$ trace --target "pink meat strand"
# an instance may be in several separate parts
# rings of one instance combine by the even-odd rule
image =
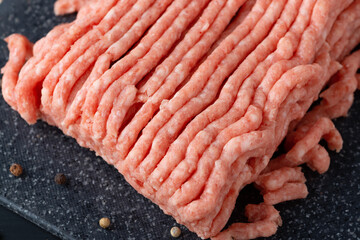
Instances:
[[[156,20],[169,4],[170,4],[171,0],[165,1],[157,1],[151,9],[146,11],[142,16],[139,22],[133,25],[131,29],[119,40],[112,45],[108,50],[97,59],[94,68],[85,84],[82,89],[78,92],[74,101],[66,112],[66,116],[62,123],[66,127],[75,122],[81,115],[81,109],[83,105],[88,91],[90,86],[106,72],[110,67],[111,62],[117,61],[125,52],[129,50],[134,43],[139,40],[149,26],[156,21]]]
[[[92,9],[85,17],[81,18],[78,17],[74,24],[71,25],[66,34],[62,34],[52,46],[51,51],[47,52],[45,56],[41,59],[37,58],[29,64],[25,65],[20,72],[18,83],[15,88],[16,98],[18,105],[18,111],[24,119],[30,123],[35,123],[35,122],[39,116],[40,93],[36,92],[36,86],[42,83],[42,82],[51,69],[61,58],[75,41],[89,30],[91,26],[98,23],[115,3],[115,0],[106,0],[106,1],[92,5]],[[99,12],[95,10],[99,8]]]
[[[3,75],[1,85],[2,83],[2,94],[6,102],[15,110],[17,109],[17,105],[16,98],[14,94],[14,91],[18,81],[18,75],[21,69],[25,63],[27,59],[29,59],[32,55],[32,51],[33,45],[23,36],[19,34],[13,34],[8,37],[4,39],[8,44],[8,46],[10,53],[9,59],[7,63],[1,70],[1,72]]]
[[[147,54],[135,64],[136,65],[118,79],[114,81],[104,93],[100,101],[96,112],[94,116],[92,129],[95,137],[99,138],[103,137],[103,130],[108,116],[113,106],[114,99],[126,85],[136,85],[151,69],[155,67],[160,60],[169,53],[174,43],[181,37],[181,33],[185,30],[192,21],[200,12],[208,2],[208,0],[201,0],[203,1],[189,3],[190,9],[179,15],[180,18],[175,20],[174,24],[170,27],[158,41],[152,46]]]
[[[100,1],[98,0],[57,0],[54,5],[54,9],[55,15],[61,15],[68,14],[72,13],[77,12],[84,6],[88,4],[90,4],[95,1]]]
[[[117,22],[115,26],[100,39],[97,43],[92,45],[81,57],[79,57],[61,77],[57,85],[54,90],[53,96],[52,107],[53,111],[60,113],[61,117],[65,115],[65,107],[67,104],[68,93],[67,89],[70,89],[75,83],[76,79],[78,79],[89,66],[94,63],[99,56],[105,52],[105,51],[125,34],[137,20],[148,8],[155,7],[159,6],[151,6],[154,1],[144,0],[135,3],[129,11],[123,6],[119,6],[120,13],[116,13],[112,12],[111,14],[115,16],[120,15],[127,13],[121,20]],[[127,4],[131,1],[125,1]]]
[[[141,130],[147,123],[158,108],[164,98],[169,97],[187,74],[179,74],[182,73],[186,73],[190,70],[183,69],[180,70],[169,75],[168,79],[160,89],[155,94],[152,98],[148,100],[145,104],[135,116],[133,121],[129,124],[119,136],[118,145],[119,146],[118,151],[120,151],[122,158],[125,158],[132,145],[135,143],[136,138]],[[241,39],[250,29],[249,26],[240,30],[239,28],[239,33],[234,33],[234,37],[239,34],[236,38],[232,40],[239,41],[235,39],[237,38]],[[249,24],[257,20],[255,19],[248,18]],[[214,52],[213,56],[221,58],[218,61],[223,57]],[[226,43],[224,43],[222,47],[226,48]],[[187,66],[186,64],[181,66]],[[193,59],[192,57],[188,60]],[[230,44],[230,39],[228,41]],[[167,101],[163,101],[164,103]],[[155,104],[151,103],[155,102]]]
[[[219,147],[219,149],[223,148],[220,145],[226,143],[226,139],[230,139],[232,134],[236,135],[241,133],[242,132],[242,128],[234,127],[226,133],[218,136],[218,140],[213,146]],[[242,79],[244,75],[239,75],[239,73],[242,74],[246,73],[247,69],[245,68],[246,69],[241,68],[241,64],[240,67],[234,74],[230,79]],[[252,121],[257,122],[261,122],[261,114],[258,113],[260,112],[255,111],[255,113],[249,115],[249,117]],[[177,201],[179,202],[184,200],[178,200],[185,198],[186,194],[182,194],[181,195],[179,191],[177,194],[172,197],[173,200],[178,199]],[[213,160],[211,161],[207,161],[205,169],[207,170],[203,171],[206,173],[212,168],[211,163],[212,165]],[[216,150],[213,149],[208,151],[207,153],[211,152],[213,156],[209,158],[215,160],[217,155]],[[199,181],[198,176],[193,179],[187,183],[190,187],[193,184],[189,182],[192,182]],[[261,48],[257,49],[252,53],[248,56],[254,56],[257,54],[253,54],[258,51],[260,56],[261,55],[259,49]],[[203,172],[202,164],[201,162],[197,169],[200,169],[196,171],[200,172]],[[216,126],[212,129],[216,129],[219,130],[222,128],[218,126]],[[237,110],[233,113],[237,112],[241,112],[243,110],[235,109]],[[208,154],[205,158],[205,155],[202,155],[203,159],[210,156]],[[200,181],[202,182],[206,181],[206,177]],[[239,122],[239,126],[244,125]],[[246,80],[244,84],[243,82],[243,86],[245,84],[246,86]],[[197,194],[193,194],[190,196],[194,196]],[[246,97],[241,98],[246,100]],[[235,102],[234,106],[238,105]],[[245,87],[245,89],[251,89],[246,87]],[[276,24],[274,28],[275,30],[276,28]],[[196,150],[196,147],[192,148]],[[195,187],[196,190],[199,187]],[[199,174],[195,174],[194,176],[198,175]],[[271,32],[269,36],[273,35],[271,34]],[[243,105],[246,106],[246,103]],[[248,57],[248,59],[252,59],[250,58]],[[232,119],[231,116],[230,119]],[[182,197],[178,197],[181,196],[182,195]],[[232,132],[234,133],[229,133]]]
[[[144,56],[155,42],[162,36],[168,27],[172,25],[175,19],[179,19],[178,15],[186,9],[189,11],[197,9],[198,10],[196,3],[188,6],[189,1],[175,1],[151,28],[148,33],[132,51],[119,61],[112,66],[112,68],[107,71],[89,87],[84,104],[82,107],[82,127],[85,131],[90,133],[92,128],[92,120],[97,110],[98,106],[103,94],[111,84],[113,82],[132,67],[136,63],[138,59]]]
[[[127,169],[132,170],[143,160],[145,152],[140,149],[148,149],[154,137],[159,129],[166,123],[173,113],[174,113],[188,100],[200,91],[202,87],[206,82],[206,81],[216,69],[216,67],[223,59],[226,55],[224,54],[231,52],[241,38],[243,38],[250,29],[249,28],[251,25],[246,28],[239,28],[237,33],[233,36],[229,37],[227,41],[223,43],[213,53],[198,69],[193,75],[188,84],[181,89],[166,105],[167,107],[162,108],[160,112],[152,119],[144,129],[142,135],[136,143],[134,147],[130,152],[125,160],[126,161],[120,161],[116,166],[121,172],[122,166],[126,166]],[[234,69],[234,65],[231,65],[233,59],[229,58],[230,62],[224,62],[224,66],[228,66],[226,71],[219,72],[223,75],[220,79],[224,79],[225,76],[231,72],[231,68]],[[244,57],[248,50],[243,49],[242,55],[239,55],[239,58]],[[262,14],[264,5],[259,5],[260,10],[260,14]],[[252,16],[249,19],[250,22],[257,19],[255,15],[253,20]],[[127,159],[132,160],[129,164]],[[235,40],[231,38],[235,36]],[[197,92],[192,90],[197,89]],[[191,89],[192,93],[189,93]],[[138,148],[141,152],[137,150]]]
[[[212,25],[208,27],[209,22],[206,18],[206,14],[207,10],[204,11],[204,14],[193,28],[189,30],[186,36],[190,38],[185,38],[182,42],[178,44],[176,48],[162,64],[158,66],[154,73],[143,87],[145,88],[153,83],[160,84],[159,74],[165,76],[163,73],[174,67],[175,61],[179,61],[182,56],[181,65],[188,65],[190,70],[208,49],[230,20],[231,17],[242,2],[238,1],[233,3],[236,5],[229,4],[221,11]],[[157,95],[155,99],[150,98],[138,112],[147,111],[149,104],[159,106],[160,102],[164,100],[164,96]],[[152,108],[150,112],[145,113],[149,117],[145,118],[144,114],[140,117],[142,122],[146,122],[146,119],[150,120],[150,117],[154,112],[156,108]],[[131,121],[139,125],[139,119],[135,118]],[[191,44],[194,44],[194,40],[198,41],[193,48],[189,51]],[[166,89],[168,90],[162,93],[168,94],[175,90]],[[199,40],[191,36],[199,35],[202,38]],[[200,31],[205,31],[203,37],[197,33]],[[185,71],[182,71],[182,78],[186,77]],[[211,12],[211,7],[209,6],[209,12]],[[176,68],[174,72],[179,73]],[[184,57],[183,55],[188,51],[188,52]],[[123,135],[125,134],[123,130]]]
[[[172,164],[177,161],[167,161],[164,163],[167,163],[163,166],[169,166],[167,165]],[[216,106],[215,104],[214,106],[214,110],[219,108],[221,105]],[[199,122],[203,122],[207,120],[206,119],[203,119]],[[196,118],[200,120],[201,118],[198,117],[202,115],[201,114]],[[191,149],[197,150],[195,149],[200,149],[195,147]],[[223,102],[219,101],[219,104],[223,104]],[[185,134],[182,134],[182,136],[185,136]],[[233,88],[231,87],[230,87],[229,90]],[[170,155],[170,156],[174,156],[172,155],[174,154]],[[236,79],[235,77],[234,79]],[[162,170],[161,172],[163,172]],[[164,189],[166,189],[165,187]],[[180,137],[181,139],[181,136]]]
[[[68,86],[62,86],[67,82],[76,82],[84,73],[93,62],[98,55],[95,49],[104,50],[99,48],[99,44],[102,45],[102,38],[108,39],[110,41],[114,39],[104,36],[109,31],[114,30],[114,26],[130,8],[135,1],[123,1],[118,2],[105,16],[99,24],[76,41],[72,47],[58,63],[54,66],[46,77],[43,84],[41,100],[42,104],[42,109],[44,112],[48,112],[52,111],[60,116],[62,115],[60,110],[53,107],[53,98],[55,102],[59,101],[61,106],[66,106],[66,104],[58,95],[56,90],[60,88],[63,94],[68,93],[72,86],[69,83]],[[114,33],[115,40],[117,36]],[[104,44],[103,49],[107,46]],[[122,26],[126,29],[126,25]],[[92,56],[89,56],[89,52]]]
[[[275,233],[279,225],[281,226],[282,222],[279,213],[273,206],[269,206],[264,204],[256,205],[250,204],[245,207],[245,215],[249,218],[250,223],[239,223],[235,224],[215,237],[211,238],[212,240],[235,239],[254,239],[260,237],[269,237]]]

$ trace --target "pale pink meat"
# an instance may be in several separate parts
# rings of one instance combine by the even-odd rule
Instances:
[[[9,60],[3,69],[2,90],[5,101],[29,123],[35,123],[39,118],[59,127],[66,134],[75,138],[80,145],[91,149],[115,167],[134,188],[200,237],[216,239],[248,239],[273,235],[282,224],[279,213],[272,205],[307,196],[306,180],[299,165],[305,164],[314,171],[323,174],[330,168],[330,157],[326,148],[318,144],[322,138],[326,141],[328,149],[340,151],[344,142],[330,119],[346,115],[354,100],[354,93],[360,86],[360,50],[352,52],[360,41],[360,0],[196,0],[58,0],[55,4],[55,14],[78,12],[75,21],[57,26],[33,45],[23,36],[14,34],[6,38],[10,52]],[[241,189],[252,182],[261,192],[264,202],[258,205],[248,205],[245,210],[249,223],[235,223],[223,230],[231,214]],[[284,139],[284,152],[275,159],[271,159]],[[318,98],[320,103],[310,108]]]
[[[328,153],[325,148],[320,145],[321,144],[318,144],[314,147],[309,151],[308,151],[304,157],[304,159],[309,168],[310,168],[314,171],[316,171],[321,174],[325,172],[329,169],[330,163],[330,158]]]
[[[159,159],[161,159],[165,154],[165,150],[171,142],[177,135],[176,135],[183,125],[183,123],[194,116],[193,111],[199,107],[199,105],[203,104],[202,106],[206,105],[209,100],[210,102],[213,98],[211,93],[217,92],[215,87],[220,85],[221,81],[224,77],[216,74],[216,71],[213,76],[215,76],[214,79],[210,79],[209,82],[210,87],[205,87],[204,90],[205,93],[201,93],[202,96],[194,98],[180,109],[177,112],[168,122],[157,134],[153,141],[152,147],[148,155],[141,163],[138,167],[133,174],[142,181],[144,181],[148,175],[152,172],[154,168],[158,163]],[[184,87],[185,88],[191,83],[191,79]],[[202,100],[208,96],[208,100]],[[193,134],[188,134],[189,138]],[[158,139],[165,139],[161,141]],[[160,146],[157,144],[161,142]]]
[[[297,88],[301,88],[308,83],[308,81],[312,79],[317,77],[321,73],[322,69],[320,65],[314,64],[305,65],[297,66],[286,72],[281,77],[274,85],[271,89],[267,97],[267,102],[264,111],[269,119],[271,121],[275,120],[281,105],[286,98],[293,89]]]
[[[279,189],[284,186],[285,183],[290,182],[305,182],[305,178],[302,172],[300,167],[294,168],[284,167],[277,170],[273,171],[272,172],[260,175],[258,179],[254,182],[260,187],[261,190],[268,191],[273,191]]]
[[[35,61],[30,62],[33,64],[26,64],[20,72],[18,83],[15,88],[18,111],[24,119],[30,123],[34,123],[40,115],[38,109],[40,102],[40,93],[36,92],[37,85],[41,84],[44,79],[51,70],[54,65],[63,57],[73,43],[77,40],[84,34],[89,31],[93,24],[97,24],[106,14],[111,7],[115,4],[115,0],[108,0],[95,4],[90,12],[82,18],[78,18],[69,28],[66,32],[61,35],[52,45],[51,50],[46,53],[43,57],[39,56],[35,56]]]
[[[266,192],[263,197],[264,199],[264,203],[269,205],[273,205],[286,201],[298,199],[305,198],[308,194],[307,188],[305,184],[300,182],[293,182],[295,183],[289,182],[291,183],[286,183],[280,188],[276,190]]]
[[[245,214],[248,218],[250,223],[240,223],[234,224],[229,228],[212,239],[213,240],[230,240],[234,239],[239,240],[250,239],[254,239],[260,237],[268,237],[272,235],[276,232],[277,228],[282,225],[282,222],[278,211],[272,206],[267,205],[263,204],[258,205],[248,204],[245,209]]]
[[[185,85],[184,79],[188,83],[189,75],[188,74],[194,71],[190,69],[196,64],[200,64],[200,62],[196,63],[196,61],[202,61],[201,57],[214,41],[214,35],[217,36],[230,20],[231,16],[243,1],[237,1],[232,4],[228,4],[217,17],[216,21],[210,26],[209,30],[204,34],[202,39],[184,56],[180,64],[178,64],[174,71],[169,75],[164,84],[144,105],[136,115],[129,125],[124,130],[119,138],[119,144],[124,143],[122,147],[126,144],[127,146],[134,140],[133,138],[130,142],[128,138],[130,133],[134,137],[137,131],[141,130],[150,119],[154,113],[165,99],[163,98],[168,98],[172,95],[176,88],[179,88],[179,85]],[[124,138],[128,139],[125,143]]]
[[[63,86],[65,81],[73,83],[78,80],[81,76],[95,60],[98,55],[103,52],[107,45],[100,40],[104,38],[115,41],[117,36],[114,33],[114,26],[117,22],[121,22],[122,17],[129,9],[135,1],[127,1],[123,0],[118,2],[105,16],[97,26],[85,34],[75,42],[70,50],[66,54],[51,70],[43,82],[42,95],[41,99],[43,111],[48,112],[54,111],[60,113],[59,109],[54,109],[53,98],[57,100],[61,106],[66,106],[66,102],[60,100],[63,99],[56,95],[59,88],[63,94],[68,93],[72,86],[70,85],[67,89]],[[105,35],[109,31],[115,36],[111,39]],[[119,25],[126,30],[126,24]],[[134,18],[137,16],[135,13]]]
[[[360,13],[360,5],[355,2],[357,1],[355,1],[338,16],[331,30],[328,35],[326,40],[330,46],[331,47],[333,47],[339,39],[340,40],[347,28],[351,26],[353,21],[358,18],[358,16]],[[344,1],[338,1],[341,2],[346,2]]]
[[[229,25],[227,27],[222,33],[221,35],[216,41],[211,48],[212,49],[208,52],[207,57],[218,47],[220,43],[232,33],[244,20],[251,12],[254,6],[257,1],[255,0],[247,0],[240,9]]]
[[[323,117],[318,120],[306,133],[304,137],[296,143],[293,147],[286,155],[273,160],[269,164],[267,168],[270,169],[275,169],[281,166],[288,166],[290,167],[297,166],[305,162],[306,155],[313,147],[317,146],[317,143],[323,138],[327,141],[330,149],[339,151],[342,147],[342,139],[339,133],[335,128],[333,124],[329,118],[325,118]]]
[[[64,23],[66,24],[61,24],[57,26],[56,26],[44,37],[39,40],[34,44],[33,51],[33,55],[35,56],[39,56],[42,58],[51,48],[54,41],[59,37],[66,31],[68,30],[68,29],[71,25],[71,23]]]
[[[359,27],[353,31],[353,35],[350,38],[348,43],[344,49],[344,52],[340,55],[339,59],[345,59],[348,55],[354,48],[358,46],[358,44],[360,41],[360,27]]]
[[[187,183],[182,186],[181,190],[187,189],[191,189],[192,193],[190,194],[185,194],[184,191],[179,191],[171,198],[174,199],[180,204],[182,200],[191,197],[195,197],[198,193],[201,188],[202,184],[198,182],[203,183],[208,180],[205,174],[209,174],[209,172],[212,168],[212,162],[220,155],[219,150],[220,152],[226,142],[232,138],[232,137],[242,133],[242,126],[252,126],[252,124],[244,124],[240,120],[236,125],[229,128],[223,132],[218,135],[216,141],[211,146],[203,155],[201,159],[198,164],[198,168],[195,173],[190,179]],[[212,127],[207,129],[207,134],[212,131],[212,134],[216,136],[217,131],[221,130],[229,124],[228,122],[236,120],[236,115],[245,111],[235,107],[226,114],[227,117],[220,119],[212,125]],[[246,75],[246,68],[244,69],[241,64],[239,68],[230,78],[226,84],[225,83],[224,89],[227,89],[227,84],[236,79],[242,79],[245,71]],[[256,122],[261,122],[261,115],[256,107],[252,109],[250,106],[251,110],[255,109],[255,111],[251,113],[251,111],[245,119]],[[243,106],[247,107],[246,100],[246,96],[242,95],[244,96],[238,98],[243,102]],[[199,147],[196,146],[204,146],[204,143],[198,144],[191,148],[191,150],[198,151]],[[253,51],[258,53],[257,55],[261,55],[261,47]],[[248,90],[247,93],[251,93],[250,88],[252,87],[250,86],[244,88]],[[229,85],[229,91],[231,89],[235,90],[236,87]],[[264,42],[271,40],[272,33],[270,33],[269,38]],[[218,105],[214,110],[221,108],[221,105]],[[204,134],[202,136],[206,136],[205,140],[206,139],[212,139],[210,138]],[[240,106],[237,102],[232,106]],[[247,81],[250,83],[256,83],[256,81]],[[222,97],[222,92],[218,98],[221,99]],[[258,128],[256,127],[252,128],[247,131]],[[224,101],[219,103],[225,105]],[[277,29],[276,25],[273,29]],[[196,153],[196,154],[200,155],[202,153]],[[251,59],[249,54],[248,59]],[[167,187],[162,188],[167,190]],[[177,170],[175,168],[174,174]],[[186,201],[192,200],[191,198]],[[256,56],[255,54],[250,56]],[[231,91],[227,92],[231,94]],[[214,115],[217,113],[214,111]],[[193,134],[187,134],[191,136]],[[246,85],[244,82],[243,86]],[[207,122],[203,120],[202,122]],[[185,177],[188,175],[186,173]],[[203,168],[203,164],[205,165]],[[183,204],[187,202],[181,203]]]
[[[165,9],[171,1],[171,0],[166,1],[156,1],[152,8],[148,10],[142,15],[140,20],[135,24],[132,27],[123,37],[116,42],[103,54],[97,59],[94,68],[84,86],[77,94],[74,103],[72,103],[70,109],[67,111],[66,116],[62,124],[66,127],[75,122],[80,115],[81,109],[84,102],[89,87],[109,69],[111,62],[114,62],[120,58],[125,52],[129,50],[132,45],[139,39],[146,30],[159,16]]]
[[[281,127],[281,124],[280,125]],[[285,125],[286,125],[286,124],[285,123]]]
[[[326,81],[328,81],[330,77],[329,73],[335,69],[335,73],[339,69],[335,63],[335,67],[331,64],[329,55],[324,52],[324,54],[321,54],[316,62],[320,64],[324,70],[317,77],[312,79],[302,88],[296,88],[290,93],[288,98],[284,102],[279,112],[277,121],[276,125],[276,137],[281,139],[286,134],[287,130],[283,127],[284,121],[288,124],[292,121],[303,117],[306,111],[310,106],[313,101],[315,100],[312,96],[319,94],[321,89]],[[291,118],[287,117],[289,114]]]
[[[179,162],[174,160],[175,154],[169,154],[165,156],[165,157],[157,166],[148,178],[146,183],[145,181],[145,187],[150,186],[153,188],[158,189],[158,188],[160,184],[164,180],[164,174],[166,178],[170,172],[174,167],[174,166],[177,162]],[[235,28],[237,24],[233,24],[236,23],[240,24],[244,17],[243,14],[250,10],[252,8],[253,4],[252,2],[246,2],[251,4],[246,5],[242,8],[241,9],[246,12],[242,12],[241,10],[240,15],[237,16],[235,20],[224,33],[225,34],[219,38],[224,40],[226,35],[227,36],[231,34],[231,33]],[[171,147],[175,147],[175,142],[180,141],[181,137],[182,139],[183,133],[174,143],[170,148],[169,151],[171,151]],[[215,45],[219,45],[221,43],[215,43]],[[177,150],[177,151],[182,148],[180,146]]]
[[[95,66],[91,65],[84,74],[80,77],[76,83],[72,88],[69,93],[68,104],[69,104],[74,101],[76,94],[82,87],[87,80],[90,74],[93,69],[93,67]]]
[[[208,92],[213,99],[215,97],[216,91],[221,85],[221,81],[233,71],[236,66],[235,64],[245,57],[254,46],[256,42],[260,41],[261,37],[265,36],[264,31],[257,35],[257,40],[251,39],[256,37],[256,32],[249,35],[246,39],[248,43],[253,45],[247,49],[239,47],[238,54],[232,52],[227,59],[223,60],[218,68],[219,59],[216,51],[203,63],[193,75],[189,82],[181,89],[176,94],[154,117],[144,129],[142,135],[137,142],[124,161],[118,163],[120,168],[124,165],[126,167],[125,171],[133,171],[143,159],[144,152],[139,152],[139,149],[148,149],[150,144],[154,145],[161,142],[159,141],[153,143],[153,139],[162,126],[165,125],[172,115],[191,99],[201,92],[206,82],[208,75],[211,84],[208,85],[206,91],[201,96],[205,97]],[[269,19],[273,11],[279,3],[277,2],[272,5],[272,10],[268,11],[266,15],[261,23],[267,23],[268,30],[272,24],[271,20]],[[207,105],[212,99],[205,99],[205,102],[197,101],[194,99],[192,103],[198,104],[197,108],[201,107],[201,105]],[[176,115],[184,120],[189,119],[189,115],[179,111]],[[221,53],[222,48],[227,46],[224,44],[217,49]],[[131,158],[131,162],[129,165],[128,162]],[[229,36],[230,43],[232,40]],[[166,141],[169,139],[165,137]],[[259,30],[260,27],[256,29]]]
[[[249,13],[249,15],[244,21],[227,39],[222,42],[219,46],[199,67],[192,76],[193,77],[197,75],[199,79],[203,79],[208,78],[211,73],[209,70],[214,71],[217,65],[224,59],[225,55],[231,53],[234,47],[244,38],[257,22],[263,14],[270,2],[271,1],[263,0],[258,2],[256,6],[256,11]],[[126,157],[130,148],[135,142],[137,136],[141,129],[132,130],[132,132],[125,132],[127,129],[124,130],[124,134],[120,135],[118,145],[122,147],[118,149],[121,153],[121,155],[124,159]],[[174,81],[166,81],[164,85],[160,88],[160,92],[154,95],[154,99],[158,94],[166,94],[169,88],[171,89],[175,89],[175,87],[172,87]],[[140,114],[138,121],[143,118]],[[225,66],[229,63],[223,62],[223,65]],[[149,107],[152,107],[150,100],[149,102]],[[210,69],[210,62],[213,69]],[[119,162],[118,167],[123,163]],[[152,137],[156,133],[151,133]],[[174,84],[178,85],[177,80]],[[234,54],[236,58],[239,55]],[[138,125],[134,121],[134,125]],[[147,126],[148,129],[151,122]],[[200,69],[204,67],[204,70]],[[231,59],[227,60],[230,61]]]
[[[306,197],[308,193],[307,188],[305,184],[306,180],[302,172],[300,167],[293,168],[289,167],[283,167],[267,173],[261,174],[255,182],[257,188],[261,189],[261,194],[263,195],[264,203],[270,205],[274,205],[281,202],[302,198]]]
[[[316,121],[322,117],[335,118],[342,116],[346,116],[346,114],[350,107],[353,100],[352,93],[355,91],[357,83],[355,76],[356,72],[360,65],[360,50],[347,57],[343,62],[343,66],[335,77],[338,80],[327,89],[321,95],[325,97],[321,104],[308,113],[306,115],[298,125],[296,131],[289,133],[286,139],[285,146],[288,150],[305,135],[308,130]],[[335,89],[334,85],[336,86],[340,86],[339,91],[335,94],[334,93]],[[331,96],[332,95],[337,95],[333,97],[338,98],[337,102],[332,101]],[[342,86],[343,84],[345,87],[344,89]]]
[[[346,32],[344,32],[341,38],[332,48],[331,55],[333,59],[343,60],[344,56],[347,56],[350,52],[355,47],[353,42],[353,38],[357,39],[356,34],[357,36],[356,30],[360,28],[360,21],[359,19],[355,21],[348,27]]]
[[[8,43],[8,47],[10,52],[9,60],[5,66],[1,69],[1,73],[4,74],[2,80],[2,94],[5,100],[13,109],[17,110],[17,103],[15,98],[14,91],[18,81],[18,75],[21,69],[25,63],[27,59],[29,59],[32,55],[33,44],[28,41],[28,39],[21,35],[17,34],[13,34],[8,37],[4,39]]]
[[[157,65],[162,58],[168,55],[173,45],[181,36],[183,32],[200,12],[208,2],[208,0],[201,0],[199,1],[192,1],[189,5],[189,9],[187,9],[183,12],[179,14],[179,18],[175,20],[173,25],[168,29],[166,31],[157,42],[153,44],[149,50],[143,58],[138,60],[138,62],[122,76],[114,81],[103,94],[93,118],[93,127],[92,129],[95,137],[99,137],[102,133],[109,113],[113,105],[114,98],[119,94],[126,85],[135,85],[152,69]]]
[[[352,0],[344,0],[340,1],[332,2],[332,9],[327,18],[327,22],[323,31],[323,33],[320,40],[318,45],[317,50],[320,48],[321,43],[323,43],[323,41],[327,39],[330,32],[334,30],[333,25],[337,22],[338,18],[354,1]]]
[[[166,59],[162,64],[158,66],[154,74],[149,79],[146,84],[153,82],[161,84],[161,80],[156,76],[159,72],[164,75],[168,71],[172,70],[174,63],[171,61],[178,61],[177,59],[182,57],[188,50],[190,48],[186,45],[192,44],[190,46],[195,42],[201,37],[203,32],[207,31],[210,24],[212,24],[213,19],[215,18],[218,12],[224,5],[225,1],[214,1],[204,10],[204,14],[200,18],[196,25],[189,30],[186,36],[189,37],[184,39]],[[96,119],[97,116],[101,116],[103,119],[103,115],[96,113],[94,123],[95,127],[97,125],[97,121],[101,121],[101,119]],[[102,128],[97,128],[99,132],[95,132],[95,128],[94,130],[95,134],[101,135]],[[163,70],[158,68],[163,66]],[[221,32],[221,28],[218,29],[218,31]],[[231,18],[231,15],[228,17]]]
[[[115,42],[125,34],[134,23],[153,2],[154,0],[150,1],[146,1],[146,5],[141,1],[136,2],[135,0],[124,0],[118,2],[108,13],[100,23],[91,31],[85,35],[78,41],[74,44],[79,44],[80,47],[73,46],[74,49],[79,49],[83,48],[83,52],[75,57],[64,71],[59,74],[58,82],[54,84],[47,94],[53,95],[49,100],[45,99],[44,102],[48,100],[52,111],[60,113],[65,110],[60,107],[66,106],[67,95],[68,91],[76,82],[79,78],[87,69],[91,65],[96,61],[98,57],[102,54]],[[52,100],[56,98],[56,102]]]
[[[322,98],[321,106],[333,106],[343,99],[345,97],[354,92],[357,88],[357,83],[355,75],[360,66],[360,50],[356,51],[358,52],[353,53],[342,62],[343,67],[336,76],[339,80],[336,82],[331,84],[331,86],[320,94],[320,98]]]
[[[146,93],[147,96],[152,96],[155,92],[162,84],[165,79],[168,75],[168,73],[172,72],[177,63],[181,60],[184,55],[190,50],[192,46],[196,44],[202,36],[208,30],[219,13],[222,9],[226,2],[227,1],[222,0],[218,0],[209,3],[208,7],[206,7],[202,15],[196,23],[187,33],[184,38],[176,47],[169,57],[165,59],[162,63],[157,66],[155,72],[147,82],[142,87],[139,91]],[[234,13],[232,14],[227,13],[230,18],[232,17]],[[232,6],[232,10],[236,12],[236,8]],[[221,29],[218,30],[221,32]]]
[[[103,141],[105,146],[114,146],[116,143],[117,138],[119,130],[125,118],[127,112],[132,105],[135,99],[137,92],[138,91],[134,85],[129,85],[125,87],[125,88],[114,102],[114,106],[112,109],[107,122],[106,127],[106,135]]]
[[[137,62],[141,58],[145,56],[154,43],[158,41],[166,31],[169,33],[173,31],[166,29],[173,25],[173,29],[176,31],[176,26],[174,26],[175,21],[181,22],[185,20],[190,21],[186,13],[196,11],[200,12],[199,6],[195,3],[187,5],[189,1],[175,1],[151,28],[144,38],[142,38],[139,44],[128,54],[113,65],[112,68],[107,71],[98,79],[94,81],[88,89],[85,102],[82,108],[82,128],[91,134],[93,118],[97,111],[99,103],[102,99],[102,96],[112,83],[124,74],[129,72],[128,70],[132,68]],[[177,26],[185,30],[187,24]],[[169,43],[167,48],[170,48]],[[205,0],[201,2],[204,4]],[[162,46],[158,46],[159,49]]]
[[[57,0],[54,5],[54,11],[56,15],[62,15],[76,12],[80,10],[83,6],[87,4],[91,4],[91,2],[97,1],[101,1],[99,0]]]

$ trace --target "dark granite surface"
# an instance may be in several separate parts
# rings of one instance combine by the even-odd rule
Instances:
[[[29,127],[0,97],[0,203],[54,234],[64,239],[171,239],[169,229],[177,223],[170,217],[166,215],[156,206],[133,190],[116,170],[91,152],[78,146],[75,140],[65,136],[57,129],[41,122]],[[332,160],[330,170],[322,176],[305,168],[304,170],[308,180],[307,185],[310,193],[307,199],[293,201],[277,205],[276,208],[281,211],[284,224],[271,239],[360,239],[360,111],[360,94],[357,94],[355,103],[348,118],[342,118],[334,121],[345,139],[344,148],[340,154],[331,153]],[[0,7],[0,38],[15,32],[24,34],[33,41],[37,40],[48,32],[55,24],[72,20],[75,16],[55,17],[52,11],[53,0],[4,0]],[[237,205],[230,222],[241,220],[242,209],[246,203],[255,203],[261,200],[256,190],[249,186],[240,193]],[[20,178],[13,177],[7,170],[13,161],[19,163],[25,168],[25,174]],[[54,183],[53,178],[57,172],[63,172],[69,177],[68,186],[59,186]],[[112,221],[111,229],[105,230],[98,227],[98,219],[107,215]],[[5,42],[0,41],[0,66],[4,65],[7,59],[8,53]],[[183,235],[178,239],[197,239],[196,235],[181,226]]]
[[[25,219],[19,215],[4,207],[0,204],[0,240],[22,240],[26,239],[47,240],[58,240],[60,239],[29,221]]]

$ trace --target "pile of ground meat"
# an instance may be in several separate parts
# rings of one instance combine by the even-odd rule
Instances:
[[[346,115],[353,101],[355,91],[359,84],[360,51],[350,53],[360,43],[360,0],[119,0],[58,0],[55,4],[55,14],[65,14],[78,11],[77,18],[73,22],[57,26],[33,45],[23,36],[14,33],[6,39],[10,50],[9,61],[3,69],[2,89],[5,100],[31,125],[40,119],[57,126],[66,134],[75,138],[79,144],[93,150],[116,168],[136,190],[160,206],[160,208],[203,238],[221,239],[248,239],[275,234],[281,220],[279,213],[273,206],[278,203],[307,196],[306,180],[299,166],[305,163],[313,170],[323,173],[327,171],[330,161],[328,153],[318,142],[325,138],[330,150],[341,151],[342,138],[330,119]],[[264,202],[258,205],[249,204],[245,210],[249,223],[236,223],[223,231],[233,209],[240,190],[250,182],[260,189]],[[283,140],[286,153],[274,159],[273,155]],[[319,98],[319,104],[307,110]]]

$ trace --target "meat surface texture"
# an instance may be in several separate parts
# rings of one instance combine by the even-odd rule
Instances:
[[[5,39],[10,51],[9,61],[2,69],[2,88],[4,100],[31,125],[40,119],[57,126],[66,134],[75,138],[80,145],[91,149],[116,168],[136,190],[157,204],[160,208],[203,238],[222,239],[249,239],[273,235],[281,224],[280,215],[273,205],[285,201],[306,197],[308,192],[300,165],[305,163],[313,170],[322,174],[329,168],[330,160],[327,150],[319,142],[324,138],[330,150],[341,151],[343,139],[330,119],[346,115],[353,101],[355,91],[359,86],[360,51],[352,51],[360,43],[360,0],[120,0],[58,0],[55,4],[56,15],[78,12],[73,22],[57,26],[33,45],[23,36],[14,34]],[[240,190],[246,185],[252,183],[260,189],[264,202],[258,205],[248,205],[245,210],[249,223],[236,223],[223,230],[233,210]],[[272,157],[282,141],[286,152],[276,158]],[[309,109],[318,98],[320,102]]]

